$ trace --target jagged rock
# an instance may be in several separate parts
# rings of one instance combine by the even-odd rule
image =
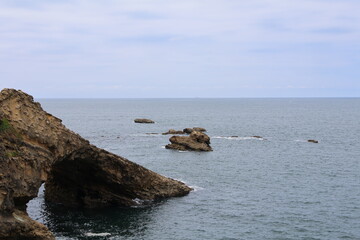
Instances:
[[[196,127],[192,128],[187,128],[183,129],[183,132],[187,134],[191,134],[193,131],[202,132],[206,132],[206,129],[204,128],[199,127]]]
[[[168,140],[172,143],[165,146],[168,149],[172,149],[184,151],[212,151],[212,149],[210,145],[210,137],[207,135],[203,133],[195,131],[194,131],[189,135],[191,136],[173,136]]]
[[[204,128],[198,127],[194,127],[193,130],[199,132],[205,132],[208,131]]]
[[[137,123],[147,123],[145,124],[155,123],[153,120],[149,119],[135,119],[134,122]]]
[[[183,132],[189,134],[193,132],[193,131],[200,132],[206,132],[206,129],[204,128],[199,127],[195,127],[193,128],[184,128]]]
[[[316,140],[311,139],[306,141],[309,141],[307,142],[314,143],[318,143],[318,141]]]
[[[171,129],[166,132],[161,134],[163,135],[167,135],[172,134],[176,135],[177,134],[184,134],[186,133],[180,130],[179,131],[177,130]]]
[[[112,206],[130,206],[139,204],[134,199],[149,201],[170,197],[187,195],[192,189],[178,181],[162,176],[126,159],[91,145],[88,141],[68,129],[62,124],[61,120],[42,110],[40,104],[35,102],[31,96],[23,92],[10,89],[3,89],[0,94],[0,233],[0,239],[20,239],[49,240],[55,238],[45,226],[27,217],[26,204],[37,195],[39,187],[45,182],[45,201],[60,203],[72,207],[85,207],[90,208]]]
[[[184,131],[183,132],[187,134],[192,134],[190,133],[194,131],[193,128],[186,128],[182,130]]]

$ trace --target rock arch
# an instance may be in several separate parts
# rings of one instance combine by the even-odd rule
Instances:
[[[52,233],[44,226],[28,217],[26,211],[26,203],[36,197],[41,184],[45,182],[45,200],[60,203],[70,207],[85,207],[90,208],[112,206],[130,206],[138,204],[133,199],[150,200],[187,195],[192,189],[180,182],[160,175],[126,159],[91,145],[88,141],[65,127],[59,119],[44,111],[39,103],[35,102],[31,96],[23,92],[12,89],[3,89],[0,94],[0,233],[0,239],[54,239]]]

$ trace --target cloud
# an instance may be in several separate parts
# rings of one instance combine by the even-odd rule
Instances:
[[[146,1],[112,0],[98,1],[88,0],[44,1],[40,0],[28,1],[15,0],[0,2],[0,87],[15,86],[19,88],[27,87],[36,89],[45,83],[54,86],[50,92],[55,96],[62,96],[60,89],[67,91],[63,84],[80,88],[89,82],[100,89],[97,96],[107,96],[106,90],[112,86],[133,86],[129,89],[114,88],[113,98],[126,93],[131,97],[136,95],[136,89],[150,89],[146,94],[150,96],[168,96],[163,93],[171,90],[170,86],[197,85],[209,88],[208,95],[215,94],[214,87],[222,83],[229,87],[222,88],[220,96],[234,93],[229,89],[241,89],[241,86],[263,86],[273,92],[273,86],[285,87],[289,85],[300,88],[304,86],[304,82],[311,87],[327,85],[329,87],[338,86],[337,82],[341,82],[348,87],[358,87],[359,70],[360,28],[360,2],[348,0],[315,0],[293,1],[271,0],[238,1],[196,0],[168,1],[162,0]],[[81,91],[84,96],[94,96],[85,92]],[[345,80],[341,78],[342,74],[349,77]],[[169,86],[166,91],[163,86]]]

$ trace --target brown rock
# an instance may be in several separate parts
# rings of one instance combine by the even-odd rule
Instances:
[[[172,134],[176,135],[177,134],[186,134],[184,132],[180,130],[181,131],[173,130],[175,129],[170,129],[170,130],[164,133],[161,134],[163,135],[167,135]]]
[[[258,136],[251,136],[254,138],[259,138],[259,139],[264,137]]]
[[[212,149],[210,145],[210,137],[203,133],[194,131],[189,135],[191,136],[173,136],[168,140],[172,143],[165,146],[168,149],[172,149],[186,151],[184,150],[193,151],[212,151]]]
[[[42,110],[40,104],[33,101],[33,98],[25,93],[11,89],[3,89],[0,94],[0,233],[0,239],[26,239],[43,240],[54,239],[52,233],[44,226],[29,218],[26,213],[26,204],[37,195],[40,185],[45,182],[45,200],[62,204],[72,207],[85,207],[90,208],[112,206],[127,206],[138,205],[136,198],[145,201],[185,195],[192,190],[181,182],[162,176],[124,158],[98,148],[64,126],[59,119]]]
[[[149,119],[135,119],[134,122],[137,123],[144,123],[148,124],[155,123],[153,120]]]
[[[204,128],[198,127],[194,127],[193,130],[199,132],[206,132],[206,129]]]
[[[189,134],[194,131],[193,128],[186,128],[182,130],[184,131],[183,132],[187,134]]]
[[[319,141],[315,140],[309,139],[311,140],[307,140],[308,142],[313,143],[319,143],[317,142]]]
[[[191,134],[193,131],[202,132],[206,132],[206,129],[204,128],[199,127],[196,127],[192,128],[187,128],[183,129],[183,132],[187,134]]]

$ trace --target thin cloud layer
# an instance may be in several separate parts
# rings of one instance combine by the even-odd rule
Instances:
[[[11,87],[23,89],[39,97],[246,97],[319,96],[359,96],[360,88],[359,80],[360,18],[360,2],[348,0],[317,0],[293,1],[267,0],[239,1],[231,0],[217,1],[213,0],[151,1],[84,1],[80,0],[54,1],[15,1],[0,1],[0,88]]]

